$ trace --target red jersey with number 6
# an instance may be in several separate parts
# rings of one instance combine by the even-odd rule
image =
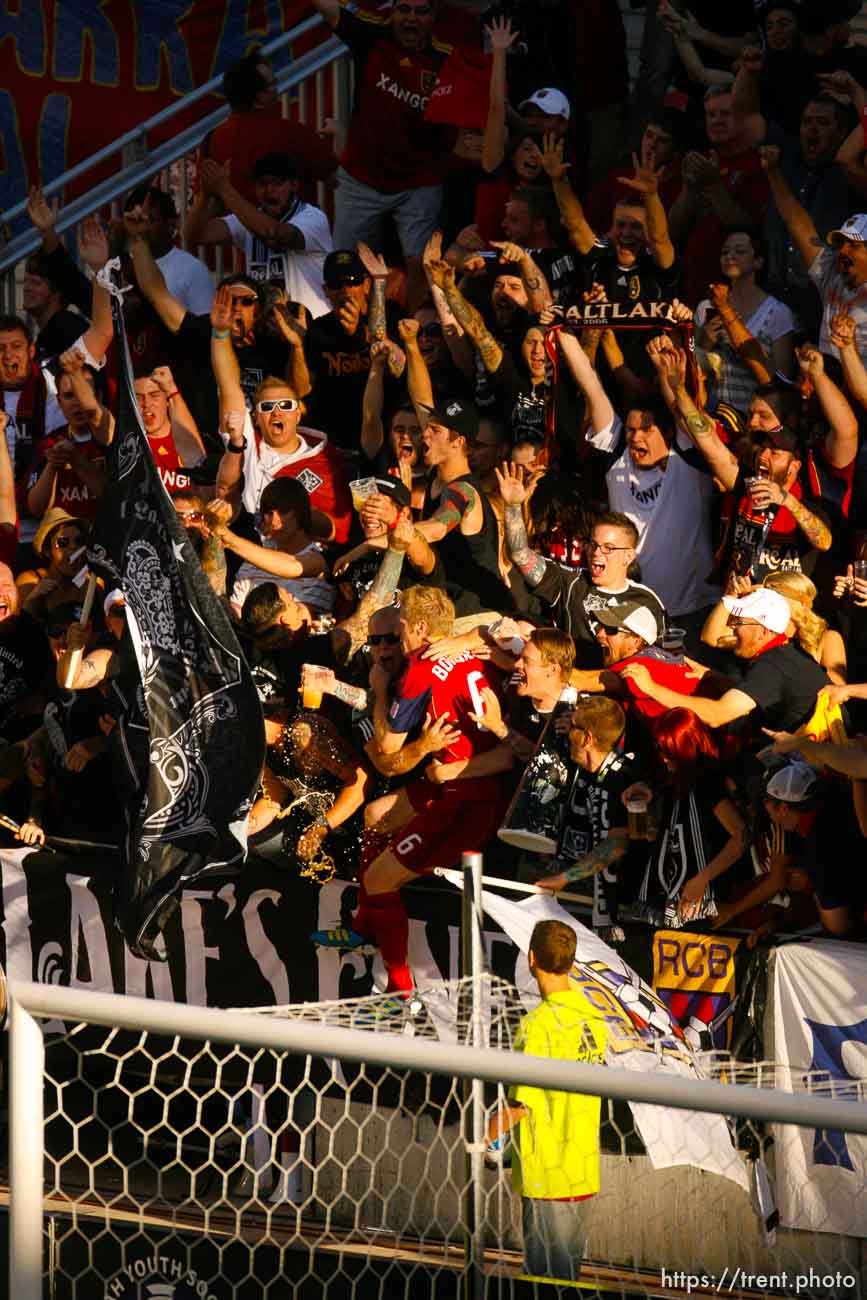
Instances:
[[[455,658],[423,659],[421,649],[409,656],[388,716],[389,727],[395,732],[410,733],[420,730],[426,717],[432,721],[444,716],[462,734],[455,743],[435,757],[444,762],[466,759],[489,750],[499,743],[493,733],[480,725],[470,717],[470,713],[483,714],[482,691],[489,686],[499,697],[503,675],[490,661],[478,659],[469,649]]]

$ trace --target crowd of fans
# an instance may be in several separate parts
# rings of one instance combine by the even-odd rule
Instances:
[[[94,274],[117,255],[140,415],[160,475],[214,590],[226,601],[263,698],[269,755],[249,824],[251,840],[294,870],[326,859],[361,885],[357,911],[317,943],[379,946],[393,991],[411,988],[402,885],[468,850],[487,849],[491,867],[558,889],[585,879],[594,890],[594,923],[614,939],[623,921],[745,927],[752,937],[818,926],[836,938],[863,938],[867,755],[860,733],[867,682],[867,459],[867,214],[867,51],[848,40],[852,7],[833,0],[648,6],[640,79],[628,101],[623,24],[616,0],[522,0],[478,18],[477,7],[405,0],[375,11],[313,0],[356,64],[352,115],[327,136],[280,116],[270,64],[255,49],[225,74],[232,114],[201,150],[198,198],[179,215],[171,193],[146,185],[127,195],[120,222],[84,221],[74,254],[56,237],[54,209],[33,189],[28,212],[43,241],[24,269],[22,315],[0,318],[0,704],[2,809],[31,844],[54,832],[106,841],[122,823],[110,789],[115,718],[107,686],[125,627],[123,592],[100,592],[90,621],[80,623],[88,532],[109,484],[104,449],[113,437],[116,351],[107,291]],[[554,797],[555,852],[542,855],[501,844],[497,831]],[[453,126],[432,111],[438,86],[469,97],[471,70],[488,98],[484,130]],[[236,269],[215,284],[202,246],[225,245]],[[539,783],[540,751],[566,776]],[[323,181],[333,219],[314,202]]]

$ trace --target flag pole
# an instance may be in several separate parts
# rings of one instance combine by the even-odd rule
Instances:
[[[87,624],[90,618],[96,590],[97,576],[91,571],[88,582],[78,625],[82,627]],[[64,689],[71,691],[83,656],[83,648],[77,648],[69,653],[63,684]]]

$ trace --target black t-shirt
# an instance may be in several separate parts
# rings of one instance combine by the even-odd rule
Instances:
[[[795,731],[810,718],[815,708],[817,694],[830,680],[824,669],[795,643],[791,641],[773,648],[748,663],[737,688],[755,701],[759,715],[759,724],[772,730]]]
[[[307,409],[306,424],[326,433],[333,444],[342,449],[359,451],[363,398],[370,367],[370,338],[365,320],[361,318],[354,334],[347,334],[340,323],[336,313],[332,311],[317,318],[310,323],[305,339],[305,356],[313,389],[306,399]],[[386,323],[388,336],[396,339],[399,313],[390,301],[386,306]],[[385,409],[393,407],[399,386],[386,369],[385,382]]]
[[[545,276],[555,303],[566,302],[571,300],[577,288],[581,275],[579,256],[574,250],[557,247],[527,250],[533,260]]]
[[[14,717],[17,707],[39,688],[51,681],[54,663],[43,625],[23,613],[0,624],[0,728],[7,740],[19,738]],[[21,734],[26,735],[33,728],[28,724]]]
[[[336,659],[330,633],[314,634],[298,638],[285,648],[263,649],[255,652],[256,662],[276,674],[279,682],[278,694],[285,702],[291,715],[300,705],[300,682],[302,665],[306,663],[336,670],[339,666]],[[339,705],[340,709],[345,712],[345,706]]]
[[[459,476],[444,487],[439,497],[433,497],[430,482],[427,487],[423,513],[425,519],[433,518],[446,501],[452,504],[464,515],[466,500],[457,489],[461,483],[469,484],[481,500],[483,515],[482,527],[477,534],[463,534],[459,521],[434,547],[442,563],[448,581],[476,595],[483,609],[505,612],[514,609],[514,598],[499,572],[499,532],[497,520],[479,479],[470,472]]]
[[[251,406],[253,393],[260,382],[268,375],[285,378],[289,350],[282,341],[258,334],[252,344],[234,348],[240,371],[240,381],[247,403]],[[193,365],[197,377],[195,383],[197,390],[215,389],[210,358],[211,324],[209,315],[197,315],[187,312],[183,319],[176,337],[189,365]],[[211,431],[211,425],[199,429],[203,434]]]
[[[638,300],[649,301],[667,300],[673,297],[680,275],[680,266],[676,259],[669,269],[660,269],[649,252],[643,250],[630,268],[623,268],[619,265],[613,244],[606,240],[598,240],[587,254],[576,254],[579,272],[583,277],[583,284],[579,281],[578,290],[590,290],[595,282],[605,288],[607,301],[626,303]]]
[[[52,360],[71,347],[89,327],[88,319],[77,312],[62,309],[53,315],[35,338],[35,361],[40,366]]]
[[[572,636],[576,643],[576,665],[583,670],[602,667],[602,654],[595,635],[596,622],[592,616],[594,610],[633,600],[641,601],[653,610],[661,632],[665,622],[665,611],[655,592],[642,584],[630,581],[617,593],[602,590],[591,583],[587,570],[570,568],[548,560],[541,582],[533,589],[535,595],[552,607],[557,626]]]
[[[491,418],[509,426],[512,442],[528,436],[545,441],[548,405],[552,397],[552,390],[547,382],[535,386],[528,376],[521,371],[510,353],[504,350],[498,369],[487,377],[495,402],[486,413]]]
[[[720,566],[724,582],[732,572],[745,576],[749,575],[755,584],[760,584],[769,573],[781,570],[800,572],[811,576],[821,554],[785,507],[759,514],[752,511],[745,483],[745,472],[741,468],[732,495],[732,505],[736,502],[726,536]],[[828,512],[818,499],[802,497],[804,506],[830,527]],[[796,483],[795,494],[800,496],[802,488]]]

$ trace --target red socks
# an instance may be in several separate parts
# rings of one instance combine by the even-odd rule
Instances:
[[[353,929],[366,937],[373,937],[373,924],[368,911],[368,897],[364,884],[364,877],[368,868],[389,842],[388,837],[375,831],[366,830],[362,838],[359,862],[359,889],[357,909],[352,922]]]
[[[366,898],[366,914],[370,921],[374,939],[381,952],[388,975],[387,991],[412,991],[413,983],[408,963],[408,919],[400,892],[391,892]]]

